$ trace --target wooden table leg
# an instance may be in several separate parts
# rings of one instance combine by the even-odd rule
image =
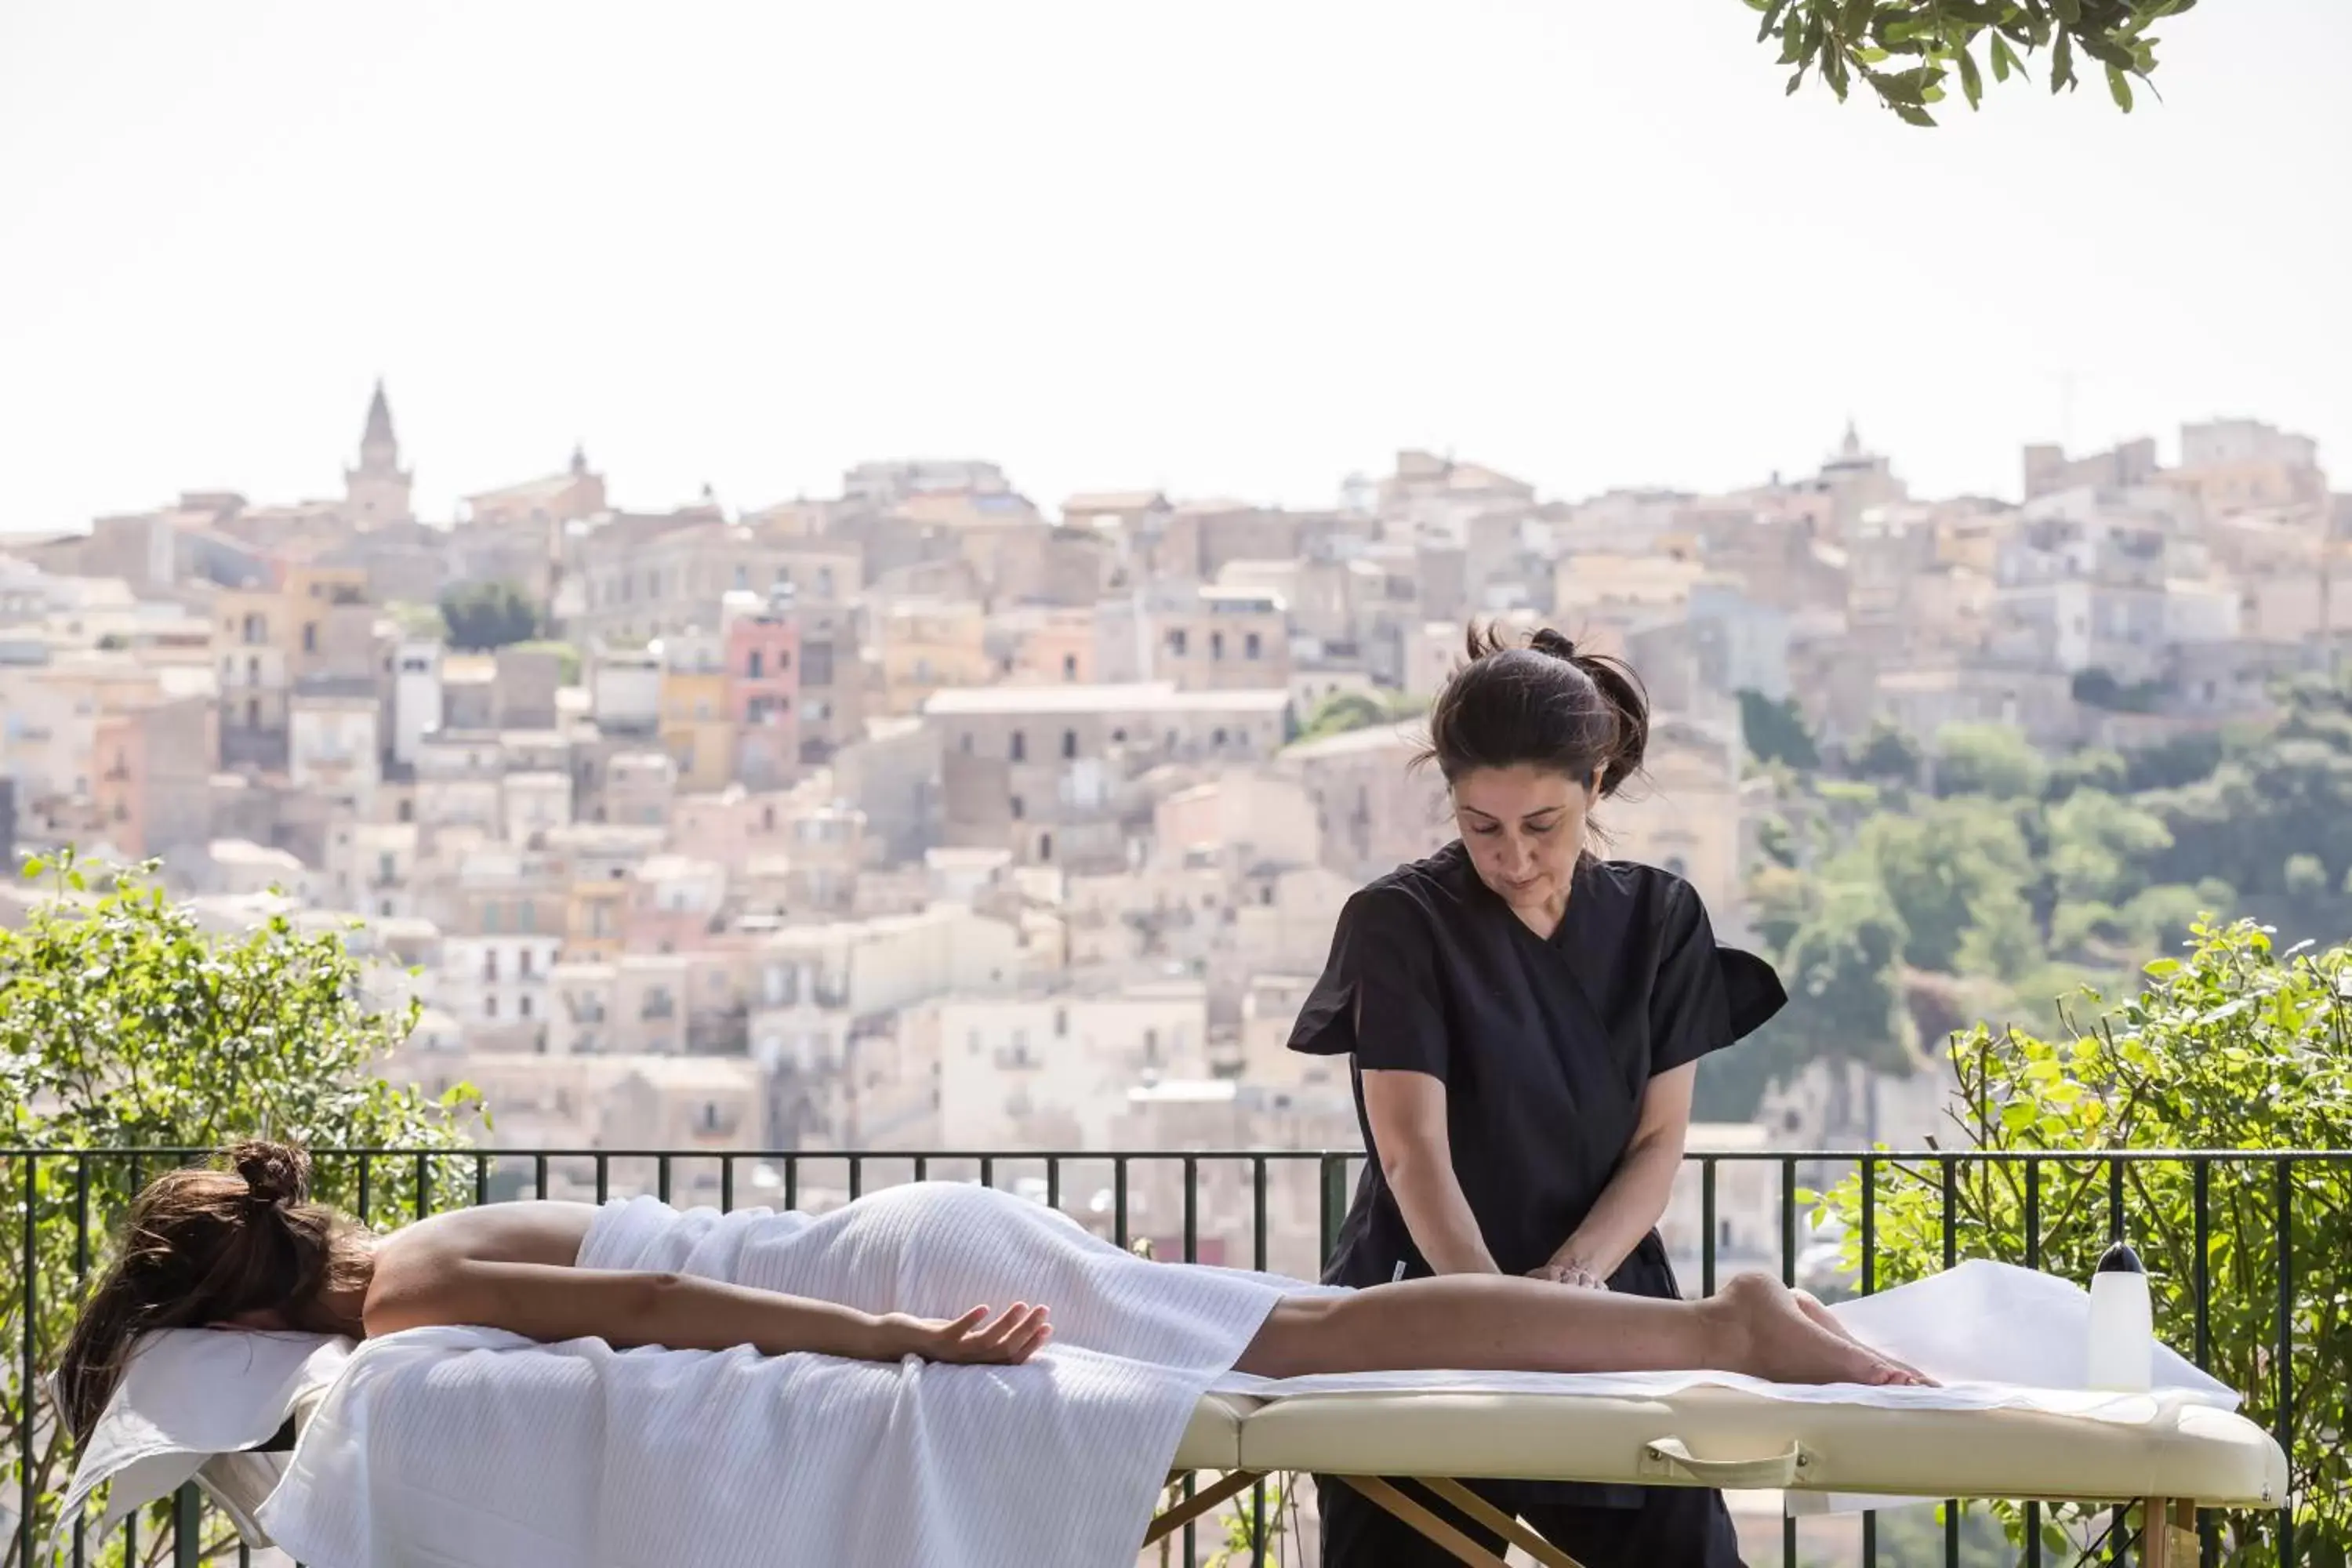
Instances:
[[[2144,1568],[2171,1568],[2172,1510],[2168,1500],[2151,1498],[2143,1500],[2143,1546],[2141,1560]]]
[[[1421,1484],[1477,1522],[1498,1534],[1537,1560],[1545,1568],[1582,1568],[1572,1557],[1514,1517],[1507,1514],[1457,1481],[1444,1478],[1417,1477]]]
[[[1380,1477],[1343,1476],[1337,1478],[1412,1527],[1458,1561],[1476,1568],[1508,1568],[1503,1558],[1484,1549],[1462,1531]]]
[[[1148,1547],[1234,1497],[1263,1477],[1260,1472],[1236,1470],[1226,1475],[1214,1484],[1157,1515],[1149,1527],[1142,1544]]]

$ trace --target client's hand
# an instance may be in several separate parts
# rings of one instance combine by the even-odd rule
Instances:
[[[881,1320],[886,1330],[883,1359],[896,1360],[911,1353],[927,1361],[955,1363],[1017,1364],[1026,1361],[1051,1335],[1046,1307],[1016,1305],[990,1321],[988,1307],[977,1307],[953,1321],[921,1319],[903,1314],[889,1314]]]

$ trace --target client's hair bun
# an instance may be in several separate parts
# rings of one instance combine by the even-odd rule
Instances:
[[[1531,649],[1572,663],[1577,659],[1577,650],[1572,640],[1554,628],[1545,627],[1538,630],[1531,636],[1528,646]]]
[[[234,1169],[246,1182],[254,1200],[265,1204],[299,1204],[308,1200],[311,1165],[306,1152],[289,1145],[250,1140],[239,1142],[229,1152]]]

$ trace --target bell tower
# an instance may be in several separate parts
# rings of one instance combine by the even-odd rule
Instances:
[[[383,383],[379,378],[368,409],[357,468],[345,469],[346,510],[352,521],[362,527],[411,520],[412,473],[400,468],[399,449]]]

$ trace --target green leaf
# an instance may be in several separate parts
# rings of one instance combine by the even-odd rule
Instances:
[[[1761,43],[1773,35],[1788,5],[1790,0],[1750,0],[1750,4],[1764,14],[1763,21],[1757,37],[1757,42]]]
[[[2074,72],[2070,36],[2063,30],[2056,33],[2053,46],[2051,81],[2053,94],[2073,86],[2076,80]]]
[[[2105,74],[2111,96],[2121,110],[2127,113],[2133,109],[2133,95],[2125,73],[2113,65],[2105,67]]]
[[[1862,37],[1873,16],[1875,6],[1875,0],[1846,0],[1838,21],[1838,30],[1843,37],[1850,40]]]
[[[2080,0],[2051,0],[2051,7],[2061,23],[2068,29],[2079,26],[2081,20]]]
[[[22,875],[26,879],[37,879],[47,870],[47,862],[38,857],[27,858],[23,867]]]
[[[2024,66],[2015,54],[2007,39],[1996,31],[1990,36],[1990,58],[1993,73],[1997,82],[2005,82],[2012,71],[2021,76],[2024,75]]]
[[[1978,68],[1969,52],[1964,47],[1956,55],[1964,94],[1971,110],[1979,108],[1982,91],[1982,83]]]

